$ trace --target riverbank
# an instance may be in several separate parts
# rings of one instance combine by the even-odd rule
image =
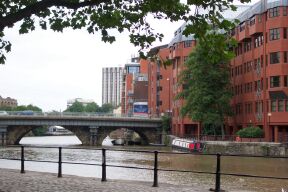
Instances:
[[[269,156],[288,157],[288,143],[284,143],[264,142],[246,142],[226,141],[200,141],[204,143],[204,148],[203,152],[209,154],[214,154],[219,153],[229,155],[243,155],[264,156]],[[178,138],[174,136],[168,136],[167,139],[167,143],[166,141],[167,146],[172,146],[172,143],[173,139]]]
[[[189,192],[197,192],[208,191],[208,189],[202,189],[198,186],[192,187],[191,186],[164,184],[160,183],[158,187],[152,187],[152,182],[133,181],[119,180],[109,180],[109,178],[107,182],[101,182],[100,178],[82,177],[69,175],[65,175],[61,178],[57,178],[57,174],[53,173],[42,173],[38,172],[28,171],[24,174],[21,174],[19,170],[5,169],[0,169],[0,192],[17,192],[15,191],[27,192],[39,191],[46,192],[52,192],[58,191],[65,192],[65,191],[69,192],[73,191],[90,192],[92,191],[97,192],[159,192]]]
[[[206,147],[205,152],[208,153],[217,153],[233,155],[247,155],[266,156],[272,156],[287,157],[288,155],[288,144],[277,143],[267,142],[238,142],[218,141],[206,141],[205,143]]]

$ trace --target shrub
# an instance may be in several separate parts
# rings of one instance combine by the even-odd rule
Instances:
[[[263,137],[264,133],[262,129],[260,127],[256,127],[251,126],[244,128],[240,130],[235,134],[239,136],[242,138],[258,138]]]

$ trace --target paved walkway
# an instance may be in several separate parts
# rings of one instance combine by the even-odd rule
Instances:
[[[38,191],[45,192],[69,192],[73,191],[82,192],[121,192],[189,192],[197,192],[208,191],[208,189],[204,190],[193,188],[186,186],[181,186],[166,184],[159,184],[159,187],[151,187],[152,183],[136,181],[110,180],[106,182],[101,182],[101,179],[97,178],[82,177],[67,175],[65,175],[61,178],[57,178],[57,174],[49,173],[43,173],[28,171],[24,174],[21,174],[19,170],[5,169],[0,169],[0,192],[34,192]]]

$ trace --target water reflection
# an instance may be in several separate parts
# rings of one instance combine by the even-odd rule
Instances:
[[[221,157],[221,171],[227,173],[238,173],[258,175],[269,176],[288,177],[288,159],[249,158],[227,157]],[[190,154],[184,155],[176,155],[159,153],[159,169],[170,169],[185,170],[215,172],[216,160],[215,156],[202,156]],[[288,180],[260,179],[229,176],[221,176],[221,182],[222,188],[229,191],[272,191],[281,191],[281,187],[288,189]],[[183,173],[163,171],[159,171],[159,182],[165,183],[189,185],[193,186],[200,185],[207,189],[215,186],[215,176],[210,174]],[[154,158],[153,154],[148,153],[113,151],[107,150],[107,165],[133,166],[138,167],[153,168]],[[107,179],[118,179],[148,181],[152,184],[153,176],[153,171],[122,168],[107,167]],[[63,161],[68,162],[80,162],[97,164],[101,165],[102,161],[102,154],[101,150],[91,150],[63,149]],[[101,178],[101,166],[74,165],[70,164],[63,164],[63,174],[69,174],[87,177],[94,177]],[[58,149],[27,148],[25,150],[25,158],[28,160],[43,160],[58,161]],[[57,163],[47,163],[25,162],[25,169],[27,170],[57,173]],[[20,148],[1,148],[0,150],[0,156],[8,158],[20,158]],[[20,169],[20,161],[14,161],[0,160],[0,168],[7,168]],[[136,146],[134,147],[117,147],[123,149],[152,150],[171,151],[171,148],[142,147]],[[25,141],[27,145],[37,143],[35,138],[31,138],[31,143],[29,143],[29,139]],[[62,141],[72,142],[70,136],[65,136]],[[53,140],[53,137],[49,137],[45,142],[48,140]],[[54,141],[53,146],[58,142]],[[41,137],[41,142],[45,139]]]

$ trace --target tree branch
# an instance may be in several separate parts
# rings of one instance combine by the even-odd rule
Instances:
[[[69,9],[73,9],[75,10],[82,7],[91,6],[96,6],[101,4],[102,3],[111,3],[111,1],[103,0],[88,0],[81,2],[72,2],[68,0],[43,0],[30,5],[29,5],[22,9],[14,13],[8,14],[8,15],[4,17],[0,17],[0,31],[3,31],[4,28],[13,26],[15,23],[27,17],[31,17],[34,14],[38,13],[47,9],[54,6],[60,7],[59,6],[65,7]]]

